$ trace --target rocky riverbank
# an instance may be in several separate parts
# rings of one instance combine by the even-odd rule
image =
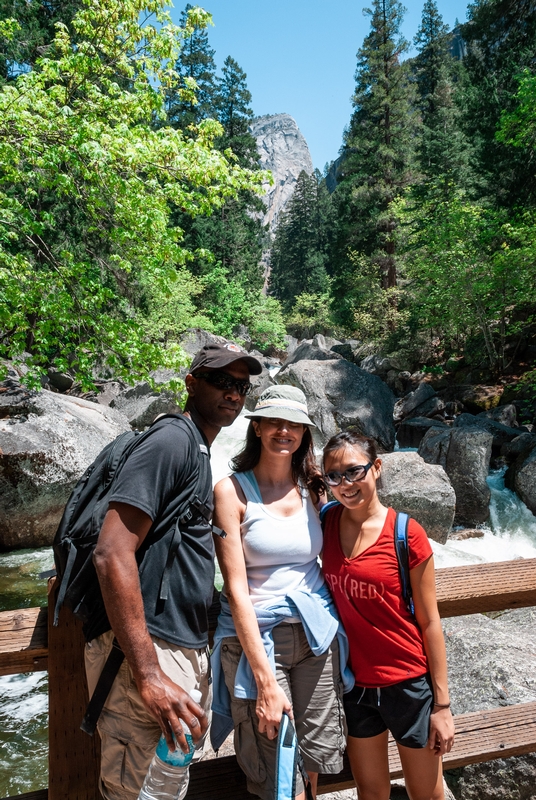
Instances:
[[[487,479],[490,466],[507,465],[506,483],[536,514],[536,438],[531,425],[519,425],[517,405],[503,402],[498,387],[439,381],[424,372],[411,372],[404,362],[369,354],[355,341],[340,342],[319,335],[301,342],[289,338],[286,354],[258,355],[264,367],[246,404],[251,409],[262,390],[272,383],[290,383],[304,389],[316,428],[315,437],[318,448],[336,431],[353,426],[376,439],[384,461],[383,500],[417,518],[438,543],[481,535],[490,515],[490,491]],[[124,430],[146,427],[158,413],[179,410],[181,397],[157,387],[178,376],[163,372],[152,373],[151,380],[128,387],[110,377],[96,379],[96,391],[84,394],[77,389],[75,377],[49,372],[43,379],[44,388],[38,393],[24,388],[23,375],[11,365],[8,378],[0,386],[0,548],[6,550],[49,544],[72,486],[102,447]],[[536,651],[536,612],[530,609],[489,616],[447,619],[445,625],[454,712],[459,713],[536,699],[533,658]],[[449,773],[448,781],[456,800],[533,800],[536,783],[536,754],[469,767]],[[183,346],[191,354],[215,336],[193,329],[183,337]]]

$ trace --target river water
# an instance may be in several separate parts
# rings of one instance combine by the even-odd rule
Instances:
[[[28,674],[0,677],[0,797],[19,794],[47,787],[47,720],[48,704],[46,671]],[[454,541],[442,545],[432,542],[436,566],[441,567],[536,557],[536,518],[514,493],[504,488],[504,470],[490,473],[488,481],[491,491],[490,520],[482,538]],[[24,550],[0,555],[0,610],[47,605],[46,580],[39,578],[39,573],[53,567],[52,548],[42,548],[37,550]],[[229,472],[228,461],[240,448],[248,421],[241,416],[230,429],[222,431],[212,449],[212,464],[215,482]],[[218,574],[217,583],[222,581]]]

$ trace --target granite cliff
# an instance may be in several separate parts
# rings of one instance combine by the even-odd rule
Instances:
[[[271,233],[275,229],[281,212],[292,195],[299,174],[303,170],[309,173],[313,173],[313,166],[307,143],[299,129],[295,120],[289,114],[275,114],[256,118],[249,129],[256,140],[262,168],[272,171],[274,181],[273,185],[267,184],[264,199],[267,208],[262,222],[269,226]]]

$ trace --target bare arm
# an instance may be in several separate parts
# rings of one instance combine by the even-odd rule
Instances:
[[[442,705],[449,703],[446,650],[437,604],[433,556],[429,557],[426,561],[410,571],[410,577],[417,621],[423,636],[423,642],[433,686],[434,701]],[[431,715],[428,745],[438,756],[451,751],[454,738],[454,724],[450,708],[440,708],[433,706]]]
[[[170,750],[176,748],[170,731],[174,732],[178,743],[186,753],[188,748],[179,720],[184,719],[191,731],[196,742],[208,728],[208,722],[205,713],[184,690],[168,678],[160,668],[156,654],[146,623],[135,554],[147,535],[152,523],[150,517],[139,509],[125,503],[111,503],[103,524],[94,556],[94,561],[109,621],[133,673],[139,693],[147,709],[157,721],[165,735]]]
[[[262,641],[257,620],[249,595],[245,562],[240,533],[240,523],[245,507],[239,498],[235,485],[230,478],[225,478],[215,486],[215,500],[214,523],[228,532],[226,538],[215,537],[216,552],[224,580],[226,594],[231,610],[237,634],[253,673],[257,686],[256,712],[259,719],[259,730],[266,733],[269,739],[276,738],[283,711],[293,716],[291,706],[285,694],[278,684],[267,657]]]

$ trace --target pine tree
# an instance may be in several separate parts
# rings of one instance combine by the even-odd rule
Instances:
[[[14,0],[0,0],[0,19],[12,18],[18,22],[19,29],[11,41],[0,39],[0,82],[14,79],[19,74],[34,66],[37,59],[45,53],[55,36],[55,23],[61,22],[69,26],[74,16],[82,5],[82,0],[57,0],[51,3],[44,0],[28,0],[21,2]]]
[[[516,94],[519,76],[525,68],[535,75],[536,29],[536,0],[475,0],[468,8],[468,21],[461,29],[466,44],[467,52],[464,62],[470,81],[466,95],[465,122],[466,130],[475,146],[477,166],[482,180],[481,194],[490,202],[505,207],[536,205],[536,174],[533,148],[513,148],[497,140],[496,135],[500,122],[501,114],[514,112],[516,105]]]
[[[232,57],[228,56],[225,61],[222,70],[222,76],[217,79],[217,86],[215,98],[215,107],[218,113],[218,118],[225,132],[220,142],[221,149],[230,148],[238,158],[241,165],[250,167],[257,166],[259,158],[255,140],[249,131],[249,125],[254,116],[250,105],[252,98],[246,83],[247,75]]]
[[[435,100],[437,90],[440,83],[444,80],[445,66],[450,53],[450,39],[448,26],[444,24],[435,0],[425,0],[422,16],[421,24],[414,39],[414,45],[419,49],[419,54],[414,60],[414,67],[420,98],[420,104],[425,123],[427,116],[433,114],[437,106]]]
[[[218,269],[226,270],[231,279],[235,278],[249,290],[259,290],[264,282],[261,260],[265,235],[259,215],[264,209],[263,200],[252,192],[243,192],[236,198],[228,200],[219,211],[207,218],[199,218],[190,223],[185,219],[188,240],[194,249],[209,250],[213,256]],[[259,157],[254,137],[249,133],[249,123],[253,116],[251,106],[251,94],[247,87],[246,74],[230,55],[223,64],[222,76],[215,80],[215,90],[212,100],[211,116],[218,119],[224,129],[224,135],[217,140],[219,150],[231,149],[241,166],[251,169],[259,169]],[[196,274],[207,275],[214,266],[204,257],[197,258],[191,268]]]
[[[193,32],[184,42],[175,66],[176,71],[184,85],[185,79],[193,79],[197,86],[195,93],[197,102],[193,103],[182,99],[175,90],[168,93],[166,104],[169,122],[173,127],[187,130],[190,125],[195,125],[205,118],[214,117],[216,113],[214,102],[215,90],[215,77],[216,67],[214,59],[215,51],[209,46],[208,35],[206,28],[196,28]],[[189,3],[181,14],[180,25],[184,27],[187,17],[188,11],[194,7]]]
[[[418,189],[419,195],[427,197],[440,193],[444,199],[454,191],[470,184],[469,158],[470,152],[469,144],[462,128],[461,112],[456,97],[459,83],[460,65],[450,54],[452,37],[438,10],[436,0],[426,0],[423,11],[422,23],[413,41],[419,51],[412,64],[419,92],[419,102],[423,126],[417,150],[424,182]]]
[[[311,175],[303,171],[299,174],[294,192],[279,222],[270,255],[270,276],[269,283],[270,293],[281,301],[285,310],[290,311],[297,297],[302,294],[321,294],[326,292],[329,284],[326,268],[328,256],[330,230],[332,229],[330,216],[331,208],[327,190],[318,172]]]
[[[371,12],[371,29],[358,53],[355,94],[353,100],[355,110],[345,137],[343,152],[342,179],[336,191],[340,218],[339,234],[334,263],[337,272],[335,286],[338,313],[342,323],[352,326],[355,306],[360,300],[353,295],[355,268],[348,258],[348,251],[356,252],[369,259],[378,272],[382,290],[393,290],[397,284],[396,230],[398,225],[394,204],[411,182],[414,162],[415,135],[419,123],[415,109],[415,89],[409,78],[408,64],[401,59],[410,46],[400,33],[404,10],[399,0],[374,0]],[[390,303],[395,302],[392,291]]]

